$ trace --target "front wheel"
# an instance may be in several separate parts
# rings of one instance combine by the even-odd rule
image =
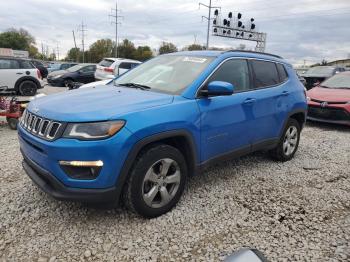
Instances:
[[[12,118],[8,117],[7,120],[8,126],[9,124],[10,129],[15,130],[17,129],[18,119],[14,118]]]
[[[301,129],[298,121],[294,119],[290,118],[292,119],[289,119],[281,137],[279,143],[276,148],[270,150],[270,154],[275,160],[282,161],[287,161],[293,158],[293,157],[297,150],[299,143],[300,137],[300,133]]]
[[[125,186],[123,196],[125,205],[131,210],[144,217],[151,218],[159,216],[171,210],[178,202],[183,192],[187,176],[187,167],[185,159],[178,149],[168,145],[161,144],[150,148],[146,151],[142,152],[136,160],[135,164],[131,171],[130,176]]]
[[[23,96],[34,96],[36,94],[37,90],[38,87],[37,87],[36,83],[30,80],[26,80],[22,82],[21,82],[18,89],[19,94]]]

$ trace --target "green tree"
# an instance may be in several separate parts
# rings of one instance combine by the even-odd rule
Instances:
[[[98,40],[90,46],[89,51],[89,61],[92,62],[97,63],[101,61],[104,57],[109,57],[113,56],[113,52],[114,42],[113,42],[109,39],[101,39],[99,40]]]
[[[28,51],[29,53],[29,57],[34,58],[39,58],[39,55],[38,48],[33,45],[30,45]]]
[[[201,50],[205,50],[205,47],[201,45],[197,44],[192,44],[188,46],[187,49],[188,51]]]
[[[153,54],[151,48],[148,46],[138,46],[136,50],[134,51],[133,58],[134,59],[141,61],[144,61],[149,59],[153,57]]]
[[[169,42],[162,42],[162,43],[159,49],[159,54],[163,54],[177,52],[178,50],[177,48],[173,43]]]
[[[82,56],[81,52],[79,48],[71,48],[67,53],[67,55],[65,59],[67,61],[72,61],[79,62],[80,60],[80,56]]]
[[[122,43],[118,45],[118,57],[123,58],[133,59],[136,49],[134,45],[130,40],[126,39],[124,39]]]
[[[17,50],[24,50],[29,51],[30,47],[35,44],[35,40],[33,36],[29,34],[29,32],[22,28],[18,30],[12,28],[2,33],[0,33],[0,47],[5,48],[9,48]]]

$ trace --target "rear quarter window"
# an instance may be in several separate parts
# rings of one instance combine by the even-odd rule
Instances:
[[[31,69],[35,68],[33,64],[29,61],[23,60],[25,61],[21,61],[20,64],[20,68],[23,69]]]
[[[279,78],[279,73],[278,75],[276,64],[273,62],[264,61],[256,60],[252,60],[251,63],[252,67],[255,77],[255,84],[256,88],[262,88],[276,85],[280,83]]]
[[[288,79],[288,75],[285,68],[282,64],[277,63],[277,65],[276,63],[278,73],[280,78],[280,82],[283,82],[287,80]]]
[[[114,62],[114,61],[109,59],[105,59],[101,61],[98,65],[105,67],[110,67]]]

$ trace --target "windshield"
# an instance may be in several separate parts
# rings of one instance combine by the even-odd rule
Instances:
[[[74,72],[79,70],[85,66],[86,65],[76,65],[74,66],[73,66],[67,69],[66,70],[70,72]]]
[[[339,74],[330,78],[323,82],[322,82],[321,86],[329,88],[335,88],[350,89],[350,74]]]
[[[334,70],[334,68],[332,67],[318,66],[320,67],[314,67],[309,69],[306,73],[307,74],[332,74]]]
[[[164,56],[160,56],[138,66],[115,80],[115,84],[121,84],[133,83],[150,87],[152,91],[157,91],[170,94],[180,94],[185,89],[198,77],[214,58],[215,57],[173,55],[166,55]]]

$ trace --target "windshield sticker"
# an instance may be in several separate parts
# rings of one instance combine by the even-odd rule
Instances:
[[[182,60],[185,62],[201,63],[203,63],[207,61],[207,59],[206,58],[192,57],[186,57]]]

